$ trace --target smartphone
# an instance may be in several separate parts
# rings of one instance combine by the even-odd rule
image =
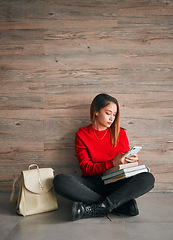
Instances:
[[[127,157],[131,157],[131,155],[136,154],[143,148],[140,146],[135,146],[133,147],[132,147],[127,155],[124,156]]]

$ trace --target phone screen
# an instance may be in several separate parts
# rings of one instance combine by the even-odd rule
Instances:
[[[135,146],[131,148],[129,152],[125,157],[129,157],[134,154],[136,154],[143,148],[140,146]]]

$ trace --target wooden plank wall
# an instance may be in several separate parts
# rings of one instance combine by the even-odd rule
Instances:
[[[139,155],[141,163],[145,163],[150,167],[156,178],[155,192],[173,192],[173,186],[173,138],[172,121],[173,111],[173,79],[173,0],[144,0],[140,1],[134,0],[85,0],[81,1],[73,0],[51,0],[47,1],[35,0],[0,0],[0,191],[10,191],[13,178],[27,168],[29,164],[36,163],[41,167],[53,167],[57,173],[64,172],[77,175],[81,175],[74,151],[74,141],[75,133],[79,127],[89,124],[89,106],[94,96],[101,92],[105,92],[114,96],[119,100],[121,109],[121,126],[126,128],[131,145],[142,145],[143,149]]]

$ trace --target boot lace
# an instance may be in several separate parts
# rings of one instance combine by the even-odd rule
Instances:
[[[107,216],[108,212],[108,211],[106,207],[101,205],[102,204],[97,205],[99,204],[92,204],[94,205],[85,206],[85,216],[88,217],[86,216],[91,217],[100,217]]]

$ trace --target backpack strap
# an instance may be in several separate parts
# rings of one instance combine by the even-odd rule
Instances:
[[[12,192],[10,198],[10,203],[15,203],[16,199],[14,198],[15,192],[15,184],[20,178],[21,180],[22,175],[21,174],[16,177],[15,178],[13,182]]]
[[[44,188],[42,183],[41,180],[40,172],[39,168],[37,164],[31,164],[28,168],[28,170],[31,170],[32,167],[36,167],[37,168],[38,178],[40,189],[44,190],[42,189]]]

